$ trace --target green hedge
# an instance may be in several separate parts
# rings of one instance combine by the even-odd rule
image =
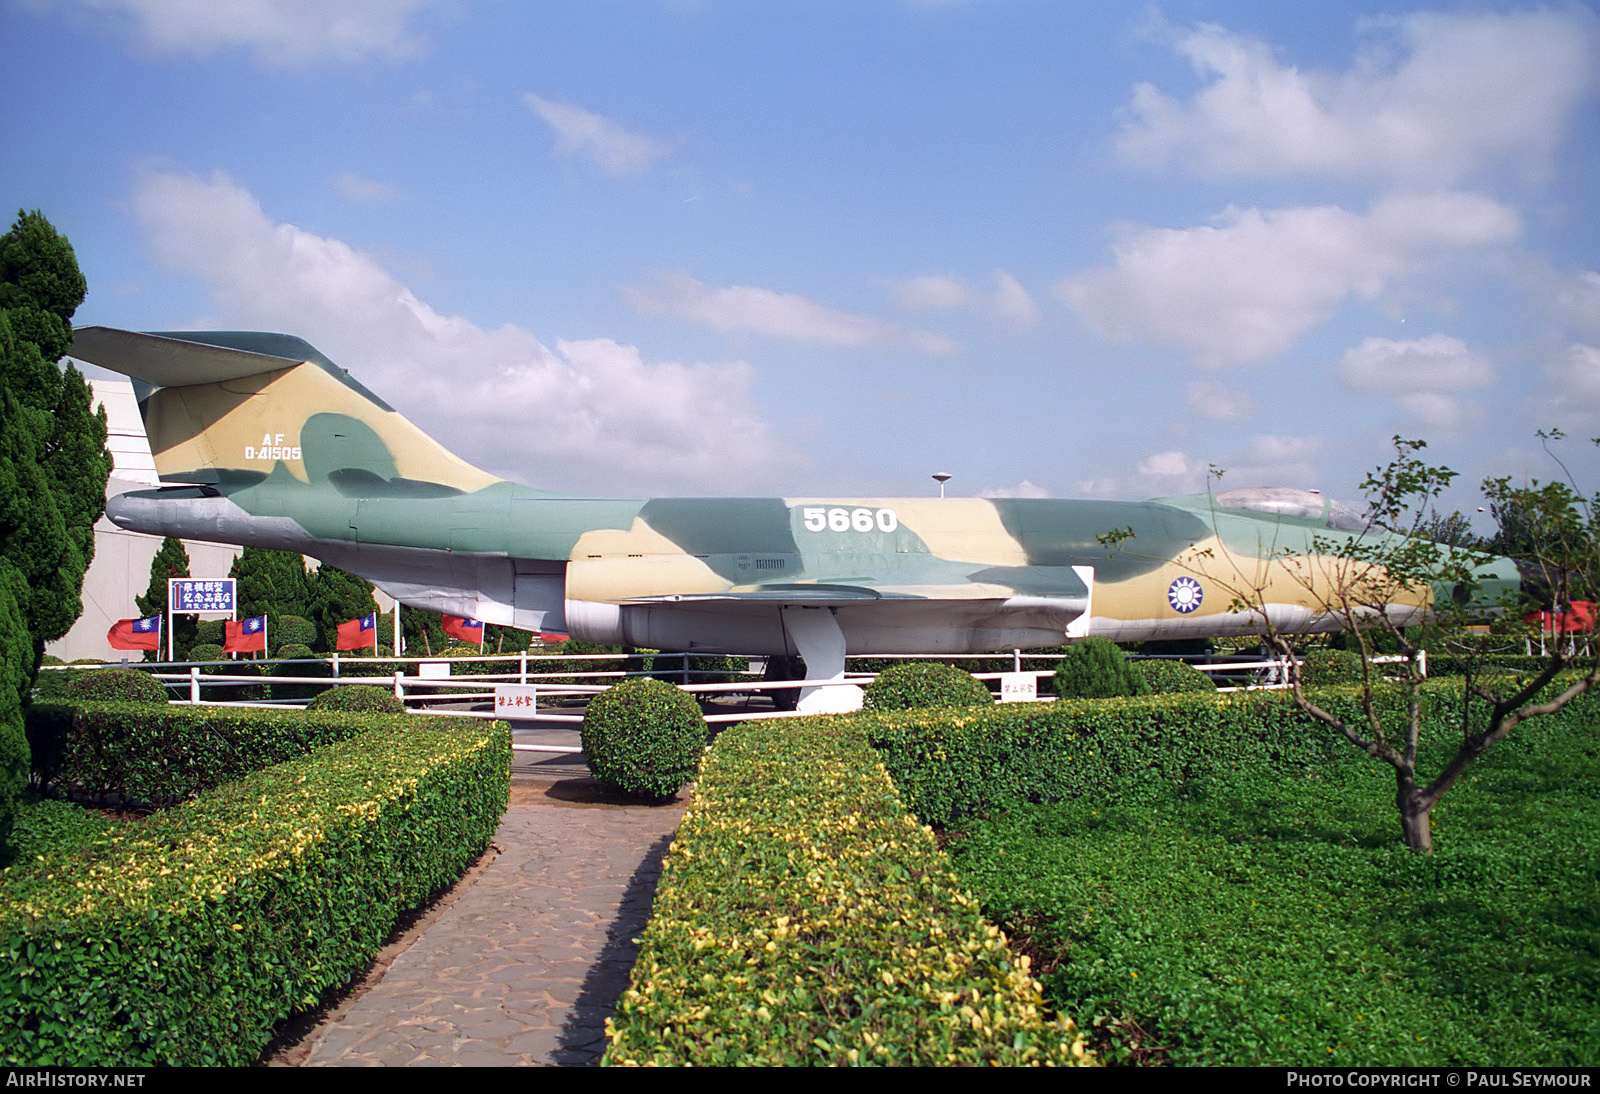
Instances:
[[[0,1060],[9,1065],[128,1066],[251,1064],[269,1040],[275,1023],[344,985],[372,959],[400,916],[461,875],[490,840],[509,798],[509,733],[505,725],[464,719],[369,718],[370,732],[225,786],[137,826],[124,826],[83,850],[12,867],[0,880]]]
[[[1174,786],[1216,773],[1265,765],[1292,778],[1296,770],[1312,772],[1332,760],[1345,760],[1356,750],[1341,736],[1298,711],[1288,691],[1199,693],[1032,704],[1002,704],[989,710],[864,713],[856,717],[913,812],[927,823],[942,824],[958,817],[1024,802],[1038,803],[1092,795],[1111,804],[1128,795],[1144,795],[1157,785]],[[1460,741],[1461,681],[1441,680],[1424,684],[1420,770],[1436,771]],[[1357,725],[1363,722],[1359,685],[1314,690],[1313,701]],[[1373,698],[1385,725],[1394,729],[1405,724],[1405,693],[1399,685],[1375,686]],[[1599,697],[1585,695],[1573,709],[1588,709]]]
[[[27,729],[35,776],[42,784],[94,796],[162,803],[177,801],[363,731],[369,724],[357,715],[223,707],[159,706],[137,703],[84,703],[73,705],[36,704],[27,712]]]
[[[1310,725],[1285,692],[1236,693],[1220,696],[1213,692],[1140,697],[1058,701],[1048,704],[1006,704],[960,712],[944,711],[864,713],[857,718],[912,811],[927,823],[941,824],[960,816],[1022,802],[1037,802],[1093,794],[1110,801],[1126,793],[1142,793],[1153,783],[1177,784],[1220,765],[1231,767],[1252,763],[1313,766],[1351,747],[1330,731]],[[1354,690],[1325,700],[1356,715]],[[1383,697],[1383,702],[1398,712],[1399,696]]]
[[[702,767],[694,803],[672,842],[631,982],[608,1026],[607,1065],[1006,1064],[1083,1062],[1082,1040],[1068,1020],[1043,1017],[1038,986],[958,883],[931,833],[907,814],[882,765],[846,719],[746,724],[721,734]]]

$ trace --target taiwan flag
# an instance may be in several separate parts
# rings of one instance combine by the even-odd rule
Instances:
[[[242,652],[265,651],[267,643],[267,617],[263,615],[237,621],[225,621],[223,649],[228,652]]]
[[[341,651],[359,649],[370,647],[377,649],[377,634],[376,630],[377,614],[374,612],[362,618],[339,624],[337,630],[336,649]]]
[[[484,625],[481,621],[447,614],[443,616],[443,629],[447,635],[463,642],[482,645],[484,634]]]
[[[126,650],[158,650],[160,646],[160,615],[138,619],[126,619],[117,621],[107,633],[107,640],[113,649]]]

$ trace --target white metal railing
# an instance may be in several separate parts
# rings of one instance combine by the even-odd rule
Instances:
[[[328,660],[189,662],[151,665],[152,675],[181,696],[173,701],[183,704],[289,708],[303,707],[305,700],[225,700],[205,696],[206,689],[277,685],[322,687],[373,686],[388,688],[400,701],[418,713],[481,718],[511,718],[561,724],[582,724],[583,714],[562,709],[566,701],[589,698],[627,676],[679,674],[679,688],[693,695],[715,696],[867,685],[877,674],[847,671],[842,679],[830,681],[765,680],[756,675],[753,661],[749,679],[718,683],[693,683],[693,676],[728,675],[728,669],[698,670],[691,668],[693,654],[651,654],[535,655],[519,654],[454,657],[371,658],[334,655]],[[1217,688],[1223,692],[1288,688],[1288,659],[1251,659],[1243,655],[1233,659],[1190,664],[1205,673],[1250,673],[1267,676],[1263,681]],[[269,663],[280,666],[312,663],[329,665],[330,676],[250,675],[217,671],[244,665]],[[1011,672],[984,672],[973,675],[988,683],[1010,676],[1040,678],[1052,676],[1055,669],[1022,669],[1024,659],[1059,661],[1060,654],[1029,654],[1013,650]],[[706,714],[708,724],[798,716],[789,709]],[[937,655],[872,655],[879,660],[991,660],[1004,654]],[[625,662],[651,657],[651,670],[560,668],[560,664]],[[377,676],[347,676],[341,672],[352,665],[397,665],[394,673]],[[505,664],[506,672],[454,675],[451,668],[458,664]],[[435,709],[428,704],[441,701],[453,704],[495,702],[494,710]],[[517,685],[519,703],[512,714],[501,701],[500,685]],[[571,751],[543,746],[516,746],[529,751]],[[1405,660],[1401,656],[1370,658],[1372,664]],[[81,669],[89,666],[46,666],[51,669]],[[1053,702],[1053,696],[1034,697],[1032,701]],[[662,662],[680,660],[676,669]],[[1425,653],[1419,663],[1426,676]]]

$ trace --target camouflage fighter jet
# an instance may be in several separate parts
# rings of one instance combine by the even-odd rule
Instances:
[[[250,332],[130,332],[90,326],[76,331],[72,356],[133,377],[160,478],[171,485],[111,498],[106,513],[117,526],[151,534],[296,551],[365,577],[406,605],[532,630],[563,631],[588,640],[675,651],[800,655],[812,683],[841,679],[846,652],[946,654],[1054,646],[1093,634],[1117,640],[1169,639],[1257,632],[1334,630],[1338,622],[1320,611],[1329,578],[1310,556],[1313,538],[1362,533],[1361,517],[1311,491],[1250,489],[1140,503],[1038,499],[908,498],[719,498],[611,499],[553,493],[497,478],[452,455],[306,342],[290,335]],[[859,688],[804,688],[801,710],[855,709]],[[1265,614],[1233,608],[1240,582],[1262,589]],[[1136,536],[1125,549],[1109,549],[1098,537],[1124,527]],[[1421,598],[1401,613],[1425,611]]]

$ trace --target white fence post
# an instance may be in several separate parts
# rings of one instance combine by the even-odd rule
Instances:
[[[191,665],[190,670],[190,699],[191,703],[200,704],[199,667],[196,665]]]

